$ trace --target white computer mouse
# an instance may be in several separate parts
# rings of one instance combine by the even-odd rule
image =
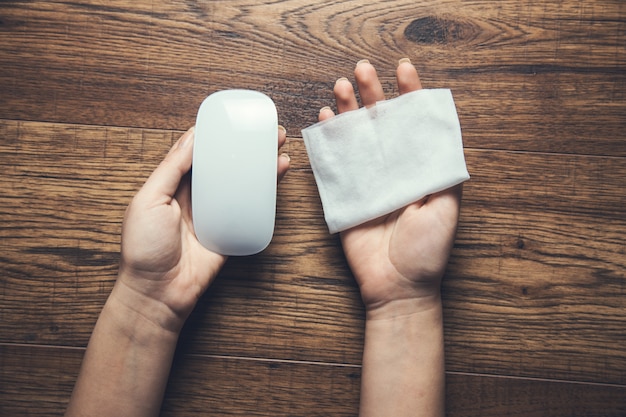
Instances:
[[[272,100],[263,93],[249,90],[224,90],[212,94],[205,99],[198,110],[196,123],[191,176],[192,188],[191,192],[193,223],[196,235],[201,244],[210,250],[224,255],[241,256],[256,254],[266,248],[272,239],[275,221],[277,176],[277,131],[278,121],[276,108]]]

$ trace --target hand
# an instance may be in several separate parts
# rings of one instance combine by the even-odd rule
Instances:
[[[433,194],[390,214],[340,233],[342,244],[348,261],[358,283],[368,314],[397,301],[434,299],[439,300],[441,280],[449,257],[456,231],[462,189],[460,185],[439,193]],[[386,98],[374,67],[367,61],[360,61],[355,68],[356,81],[363,105],[370,106]],[[352,84],[344,77],[335,83],[334,92],[339,113],[358,109],[358,104]],[[397,69],[397,78],[400,95],[422,88],[416,69],[408,60],[402,60]],[[335,115],[331,109],[325,108],[320,111],[319,120],[325,120]]]
[[[205,249],[196,238],[192,222],[190,194],[190,171],[192,160],[194,132],[192,127],[179,139],[133,199],[126,212],[122,233],[120,272],[117,284],[119,290],[130,290],[131,295],[124,298],[137,309],[146,304],[150,306],[148,315],[158,313],[156,317],[148,318],[173,331],[179,331],[198,300],[214,279],[225,262],[226,257]],[[278,159],[278,177],[282,179],[289,166],[289,156],[281,155]],[[286,142],[285,128],[280,127],[278,137],[279,148]],[[121,292],[114,290],[113,295]]]

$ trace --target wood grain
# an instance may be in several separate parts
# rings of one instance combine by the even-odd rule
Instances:
[[[624,398],[623,386],[603,385],[585,385],[561,381],[555,381],[496,377],[488,375],[447,374],[446,391],[447,416],[481,417],[496,416],[524,417],[557,416],[622,416],[626,410]]]
[[[622,204],[626,166],[620,158],[516,153],[467,149],[466,154],[472,178],[466,185],[457,241],[444,286],[447,359],[449,370],[624,384],[626,380],[624,351],[626,315],[624,292],[626,209]],[[120,225],[127,202],[179,133],[6,121],[2,123],[7,145],[0,150],[7,165],[3,176],[2,219],[5,317],[2,322],[2,342],[85,346],[93,325],[116,277]],[[302,140],[291,137],[286,149],[292,155],[293,167],[281,185],[276,235],[270,248],[258,257],[232,259],[193,314],[182,337],[188,353],[359,364],[362,346],[363,316],[358,291],[344,259],[337,237],[328,235]],[[77,146],[88,138],[92,146]],[[135,163],[138,154],[144,154],[143,162]],[[20,223],[26,214],[28,225]]]
[[[62,415],[90,332],[116,278],[121,224],[126,205],[183,130],[193,124],[199,103],[208,93],[225,88],[251,88],[271,95],[290,137],[285,149],[292,156],[292,168],[279,188],[277,226],[272,245],[257,257],[230,259],[219,278],[201,300],[182,333],[162,415],[357,415],[364,316],[358,290],[344,259],[338,237],[327,234],[318,194],[299,130],[315,122],[319,108],[333,103],[331,90],[336,78],[351,75],[354,62],[367,57],[376,67],[388,97],[395,95],[395,62],[406,55],[417,65],[424,87],[452,88],[463,128],[466,158],[472,178],[465,186],[459,231],[443,285],[448,416],[622,416],[626,414],[626,205],[626,122],[626,4],[621,0],[535,2],[531,1],[394,0],[276,1],[222,0],[207,2],[107,1],[82,0],[73,2],[37,1],[1,1],[0,13],[0,416]]]
[[[528,1],[478,2],[394,0],[393,5],[372,1],[313,2],[301,0],[266,2],[240,0],[203,3],[173,2],[157,5],[147,1],[83,2],[3,2],[0,6],[0,86],[0,114],[9,119],[184,130],[192,124],[199,104],[208,93],[224,88],[253,88],[269,94],[276,101],[281,121],[293,135],[316,120],[318,108],[331,104],[331,89],[336,78],[350,74],[355,61],[367,56],[378,68],[387,91],[394,91],[394,69],[397,59],[407,55],[417,63],[426,87],[451,87],[458,103],[467,146],[479,148],[626,156],[626,142],[622,140],[626,77],[626,40],[622,0],[538,4]]]
[[[352,416],[357,414],[359,393],[360,367],[319,363],[284,362],[241,358],[178,354],[175,360],[161,415],[182,417],[203,415],[212,416],[246,415],[271,416]],[[529,380],[483,375],[449,373],[446,378],[447,415],[451,417],[498,417],[503,415],[524,417],[585,415],[590,416],[621,417],[626,410],[624,399],[626,388],[622,386],[574,384],[562,381]],[[83,349],[63,349],[40,346],[12,346],[0,345],[0,366],[2,378],[0,412],[14,417],[29,416],[61,416],[68,401],[83,353]]]

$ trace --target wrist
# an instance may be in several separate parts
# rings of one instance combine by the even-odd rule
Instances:
[[[66,416],[83,415],[127,415],[140,416],[157,415],[161,403],[178,338],[178,332],[168,330],[159,322],[158,315],[149,310],[158,310],[156,306],[148,307],[153,302],[147,302],[140,297],[133,296],[118,282],[104,305],[90,339],[77,382],[66,412]]]
[[[424,295],[399,298],[371,304],[365,304],[366,321],[386,321],[404,319],[409,319],[415,316],[420,316],[424,314],[429,314],[433,313],[440,314],[442,307],[441,297],[439,291],[434,291]]]
[[[134,281],[121,273],[107,301],[103,310],[117,320],[122,331],[129,331],[133,338],[139,335],[144,335],[149,338],[158,337],[166,338],[171,337],[177,338],[184,324],[186,317],[182,317],[174,311],[165,303],[157,298],[148,295],[128,283]]]
[[[444,415],[445,374],[442,305],[439,296],[419,299],[407,299],[396,300],[367,311],[361,387],[360,416],[392,415],[397,416],[422,415],[435,416]]]

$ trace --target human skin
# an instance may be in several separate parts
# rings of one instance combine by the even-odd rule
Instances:
[[[192,128],[181,137],[135,196],[127,209],[122,229],[121,258],[117,281],[101,312],[89,342],[75,387],[65,416],[158,416],[177,341],[182,327],[200,297],[213,281],[226,260],[224,256],[208,251],[196,239],[192,225],[189,172],[191,167],[194,132]],[[289,166],[289,157],[283,153],[277,160],[278,178],[284,176]],[[282,146],[286,140],[285,128],[279,127],[277,145]]]
[[[366,324],[362,371],[360,416],[443,416],[445,411],[445,378],[442,308],[440,292],[441,282],[453,244],[458,221],[462,187],[457,186],[442,192],[430,195],[390,214],[353,228],[341,233],[341,240],[346,257],[358,284],[366,311]],[[367,60],[357,63],[354,73],[362,104],[369,107],[386,98],[375,69]],[[358,109],[359,105],[351,82],[346,78],[340,78],[333,87],[338,112],[342,113]],[[401,59],[397,68],[397,81],[400,95],[423,88],[416,70],[408,59]],[[319,121],[333,117],[334,113],[328,106],[320,110]]]
[[[117,281],[102,310],[90,339],[66,416],[157,416],[159,412],[177,341],[183,325],[199,299],[213,281],[226,260],[224,256],[208,251],[195,238],[191,216],[189,172],[191,167],[194,134],[191,128],[179,140],[132,200],[126,212],[122,230],[121,259]],[[343,232],[341,238],[345,254],[359,286],[366,311],[366,326],[362,376],[360,416],[439,416],[444,414],[444,371],[442,310],[440,292],[441,281],[453,243],[459,212],[461,185],[430,196],[390,214]],[[367,62],[360,62],[355,69],[355,77],[363,105],[369,106],[385,97],[374,68]],[[342,77],[334,86],[338,113],[358,109],[358,103],[352,84]],[[403,59],[396,70],[400,94],[422,88],[415,67]],[[280,179],[289,168],[289,156],[282,155],[277,158],[277,172]],[[325,107],[320,113],[320,121],[334,116],[333,111]],[[278,134],[279,149],[286,141],[286,132],[281,127]]]

